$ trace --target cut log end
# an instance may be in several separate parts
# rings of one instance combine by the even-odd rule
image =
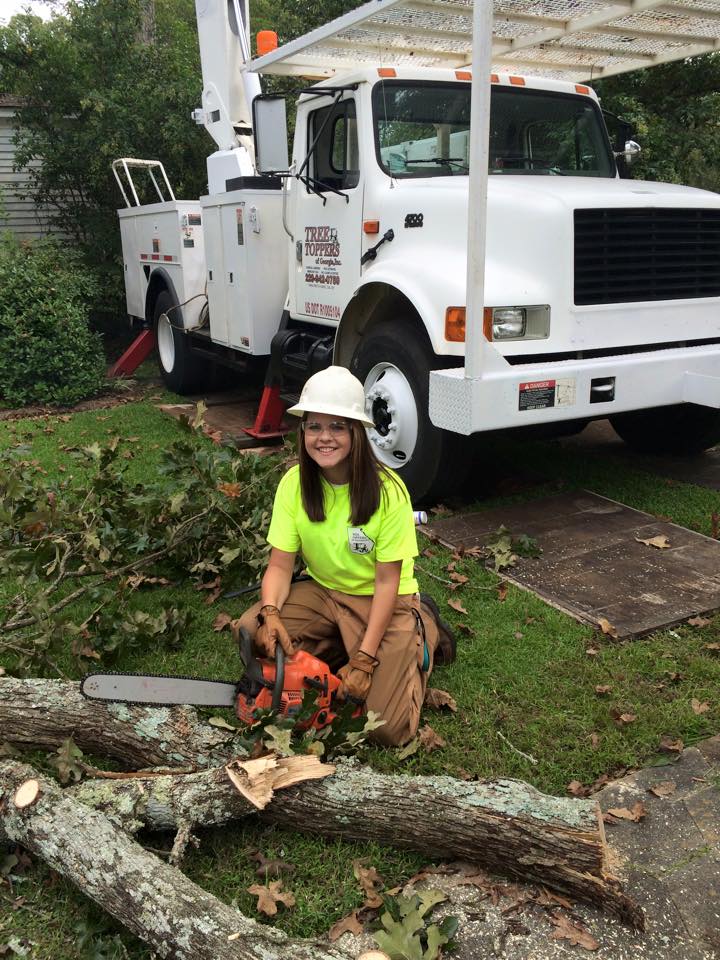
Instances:
[[[28,779],[16,789],[13,799],[13,803],[16,809],[21,810],[28,808],[34,805],[41,795],[40,782],[36,779]]]

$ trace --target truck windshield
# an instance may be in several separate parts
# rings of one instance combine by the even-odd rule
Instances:
[[[611,178],[616,175],[615,165],[599,107],[589,96],[529,89],[492,87],[491,104],[489,173],[493,175],[558,175]],[[466,83],[448,83],[417,81],[386,81],[376,84],[372,94],[377,158],[382,168],[396,178],[415,178],[467,175],[469,168],[470,86]]]

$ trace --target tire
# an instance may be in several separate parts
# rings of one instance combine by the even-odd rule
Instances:
[[[638,453],[660,455],[694,456],[720,443],[720,411],[693,404],[683,404],[619,414],[610,418],[611,424],[620,437]]]
[[[190,346],[189,337],[175,325],[178,312],[171,309],[176,305],[171,294],[166,290],[161,290],[156,301],[153,318],[157,347],[158,364],[163,381],[169,390],[182,395],[191,393],[205,385],[208,373],[208,365],[200,358],[194,355]]]
[[[464,460],[458,455],[463,437],[435,428],[428,416],[429,370],[443,366],[443,361],[433,353],[423,331],[410,322],[381,323],[364,338],[351,360],[350,369],[365,386],[368,413],[376,423],[376,429],[367,431],[375,453],[379,460],[396,471],[405,483],[415,504],[430,503],[455,492],[465,479]]]

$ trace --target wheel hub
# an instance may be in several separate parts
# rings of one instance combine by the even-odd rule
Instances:
[[[172,327],[166,313],[162,313],[158,319],[157,326],[157,344],[160,361],[164,370],[169,374],[173,371],[175,364],[175,347]]]
[[[418,434],[418,415],[414,393],[408,379],[400,368],[390,363],[379,363],[372,368],[365,379],[366,409],[375,426],[367,431],[379,460],[388,466],[397,468],[408,463],[414,451]]]

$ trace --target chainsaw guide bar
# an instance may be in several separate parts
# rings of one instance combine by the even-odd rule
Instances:
[[[81,682],[80,691],[88,700],[125,703],[141,706],[181,706],[186,705],[220,707],[234,707],[238,692],[237,683],[195,677],[158,675],[116,672],[88,674]]]

